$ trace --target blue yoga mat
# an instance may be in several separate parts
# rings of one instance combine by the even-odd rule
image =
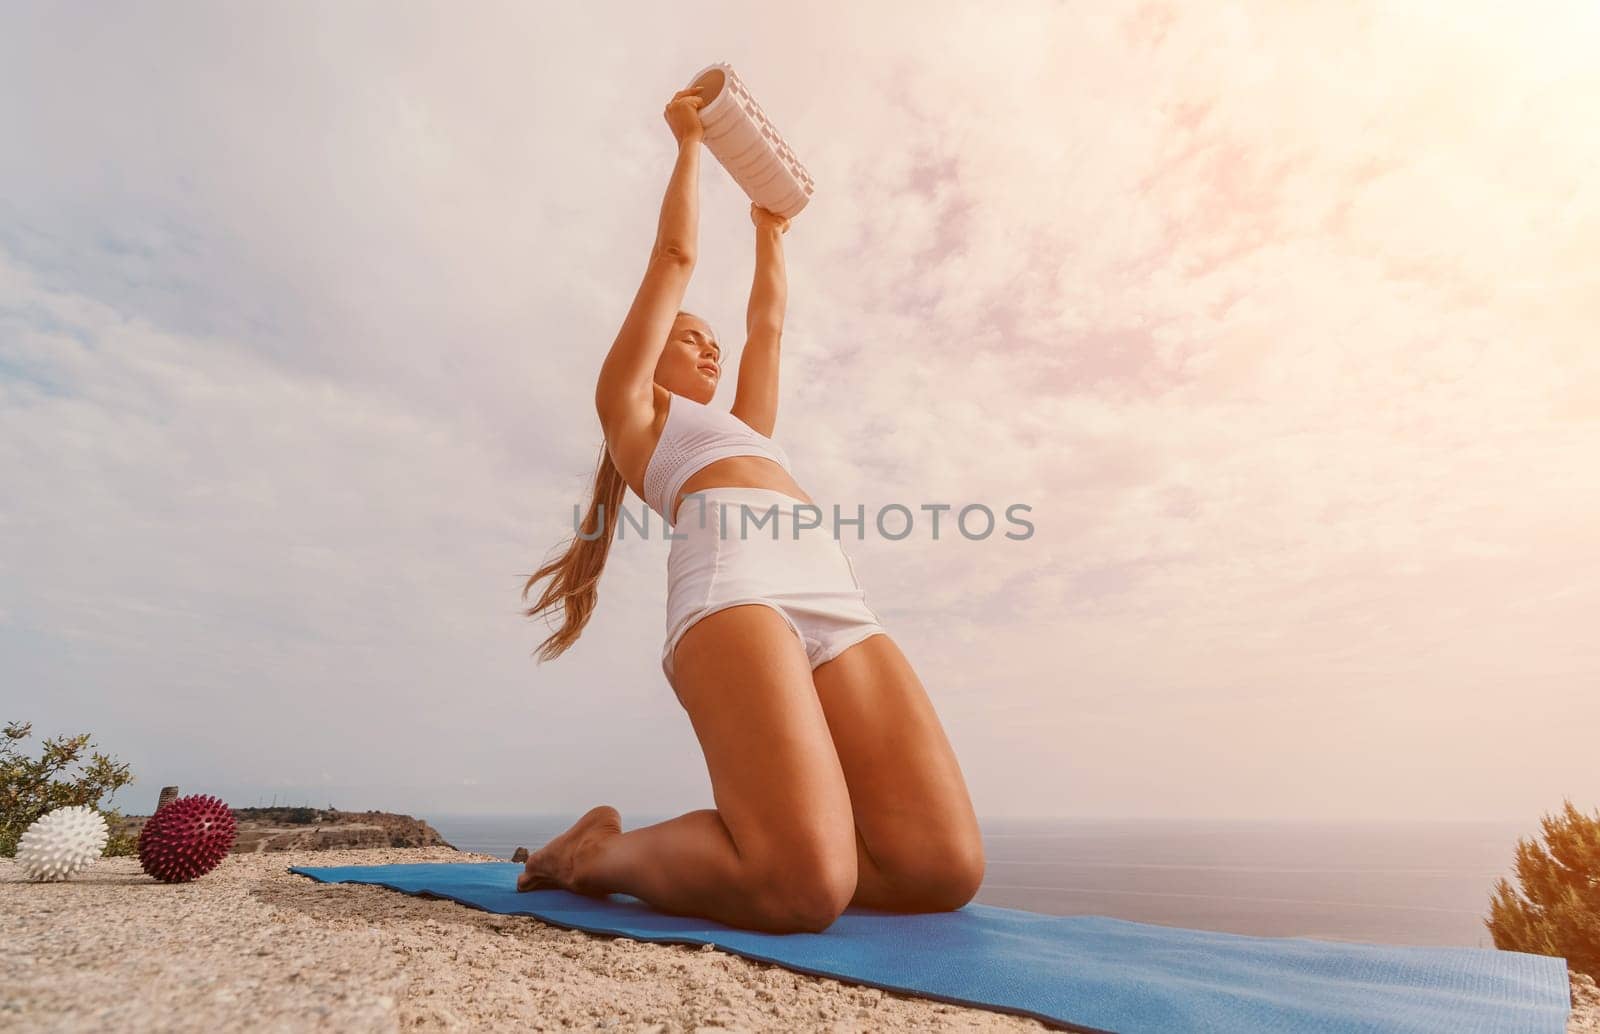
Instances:
[[[851,907],[822,933],[771,934],[738,929],[710,920],[667,915],[626,894],[596,899],[559,890],[515,891],[519,863],[435,863],[427,864],[289,868],[318,881],[362,883],[447,899],[494,913],[529,915],[562,927],[647,941],[713,945],[735,954],[803,972],[949,1002],[1026,1015],[1068,1030],[1125,1034],[1179,1034],[1183,1032],[1359,1034],[1564,1034],[1570,1004],[1565,959],[1478,948],[1392,946],[1200,931],[1089,915],[1057,916],[971,903],[954,912],[909,915]]]

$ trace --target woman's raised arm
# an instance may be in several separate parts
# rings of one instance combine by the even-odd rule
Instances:
[[[678,142],[678,155],[663,202],[658,231],[642,281],[617,337],[601,366],[596,386],[595,405],[608,440],[614,427],[651,422],[653,406],[653,374],[681,303],[696,260],[698,211],[698,173],[703,131],[697,110],[704,102],[697,86],[678,91],[663,113]]]
[[[732,414],[763,435],[771,437],[775,426],[779,394],[779,352],[787,300],[787,282],[782,237],[787,231],[790,221],[752,203],[751,216],[756,228],[755,271],[747,312],[747,340],[740,354],[736,394],[731,410]]]

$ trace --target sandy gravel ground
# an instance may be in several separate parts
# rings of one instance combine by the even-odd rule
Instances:
[[[1600,1034],[1600,991],[1594,979],[1586,975],[1572,974],[1573,1011],[1569,1021],[1568,1030],[1569,1034]]]
[[[147,878],[132,858],[103,859],[66,883],[25,883],[14,861],[0,861],[0,1031],[329,1031],[604,1030],[664,1034],[702,1030],[791,1031],[999,1031],[1048,1029],[1033,1019],[955,1006],[804,975],[708,948],[654,944],[560,929],[530,917],[501,916],[375,887],[323,884],[287,872],[287,867],[498,859],[439,848],[232,854],[218,869],[191,884],[165,886]],[[1584,986],[1587,1025],[1575,1015],[1570,1031],[1600,1034],[1600,996]]]

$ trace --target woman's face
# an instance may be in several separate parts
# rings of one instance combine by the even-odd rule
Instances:
[[[668,340],[656,367],[654,380],[670,391],[702,403],[710,403],[720,379],[722,358],[720,348],[709,325],[697,316],[683,314],[676,317]]]

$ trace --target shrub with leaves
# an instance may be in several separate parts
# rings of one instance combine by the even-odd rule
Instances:
[[[14,857],[18,840],[29,825],[44,814],[64,806],[88,805],[105,817],[112,834],[103,853],[107,856],[136,854],[137,838],[118,834],[120,811],[100,808],[101,798],[134,781],[128,765],[95,751],[83,762],[85,751],[93,751],[89,734],[44,740],[42,756],[36,761],[22,752],[18,744],[32,734],[30,723],[10,722],[0,736],[0,857]],[[76,764],[82,767],[76,776],[66,771]]]
[[[1600,810],[1592,817],[1581,814],[1568,799],[1561,815],[1542,817],[1545,844],[1518,839],[1514,869],[1521,886],[1520,893],[1504,878],[1498,879],[1486,924],[1498,949],[1565,957],[1570,970],[1600,978]]]

